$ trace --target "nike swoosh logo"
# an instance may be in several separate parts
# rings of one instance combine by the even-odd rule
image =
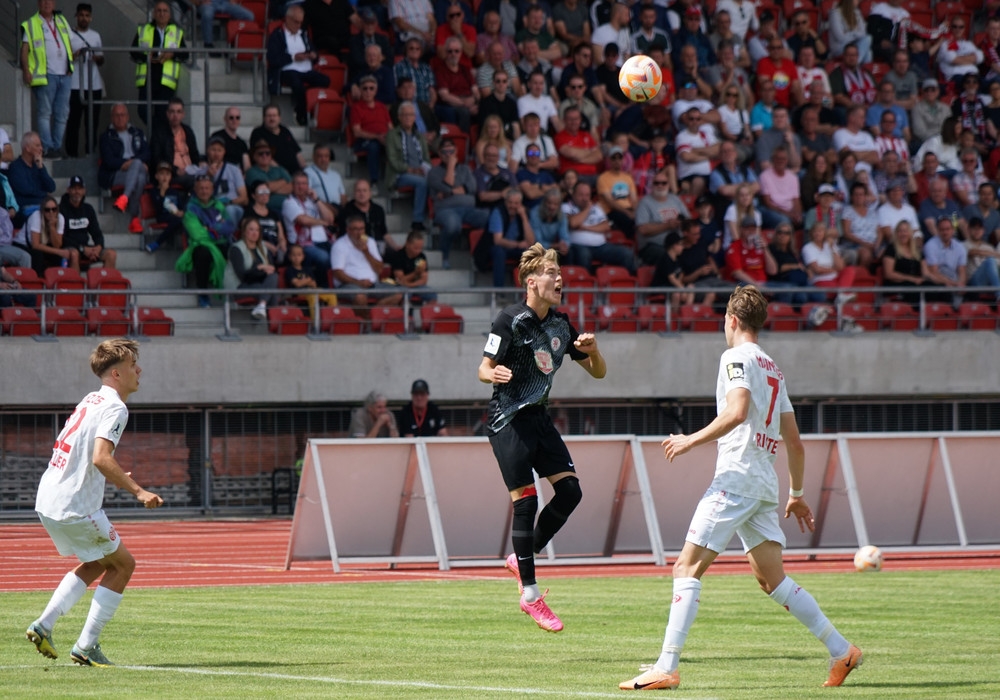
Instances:
[[[530,560],[533,558],[531,557],[518,557],[518,561],[525,561]]]
[[[632,688],[636,690],[640,690],[644,689],[649,686],[654,684],[656,681],[644,684],[634,683]]]
[[[533,341],[533,339],[528,339],[524,341],[522,341],[523,346],[524,345],[530,345]]]

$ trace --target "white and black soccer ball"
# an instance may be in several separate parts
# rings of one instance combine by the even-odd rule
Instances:
[[[867,545],[859,548],[854,557],[854,563],[856,571],[861,572],[876,572],[882,569],[883,557],[881,550],[877,547],[873,545]]]

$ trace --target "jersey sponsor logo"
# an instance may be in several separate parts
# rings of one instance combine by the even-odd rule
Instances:
[[[727,364],[726,368],[728,379],[732,381],[739,379],[745,379],[745,374],[743,362],[735,362]]]
[[[553,352],[558,352],[561,346],[561,339],[558,337],[552,337],[550,345]]]
[[[116,438],[120,436],[122,429],[122,424],[117,422],[111,432],[111,435]]]
[[[536,350],[534,355],[536,366],[546,375],[554,371],[554,366],[551,354],[546,350]]]
[[[484,353],[495,354],[499,350],[501,339],[498,335],[491,333],[488,337],[484,349]]]

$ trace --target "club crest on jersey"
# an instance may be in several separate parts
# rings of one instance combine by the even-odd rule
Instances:
[[[742,362],[727,363],[726,369],[728,378],[730,381],[745,378],[744,366]]]
[[[561,340],[558,336],[552,338],[550,344],[551,348],[553,352],[558,352],[561,346]]]
[[[550,353],[547,350],[542,349],[535,351],[534,356],[537,367],[546,375],[554,371],[553,359]]]

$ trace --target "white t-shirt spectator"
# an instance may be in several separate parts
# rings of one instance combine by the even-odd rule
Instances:
[[[910,223],[913,232],[913,236],[917,238],[922,238],[923,234],[921,229],[919,220],[915,209],[908,203],[904,201],[901,208],[896,209],[891,203],[887,202],[881,205],[878,210],[878,227],[888,227],[891,234],[899,222],[904,220]]]
[[[953,80],[957,75],[978,74],[978,65],[984,61],[984,53],[968,40],[955,41],[945,41],[941,46],[937,58],[939,68],[947,80]],[[954,65],[954,59],[967,55],[976,55],[976,64]]]
[[[608,43],[616,43],[619,48],[619,56],[615,64],[619,67],[634,53],[634,48],[632,44],[631,35],[628,26],[616,30],[611,24],[603,24],[595,29],[592,34],[591,43],[603,49]]]
[[[550,95],[544,93],[537,98],[529,93],[517,98],[518,116],[522,119],[527,113],[534,113],[538,115],[540,119],[541,132],[548,131],[549,119],[553,117],[558,117],[558,108]]]
[[[571,245],[593,247],[604,245],[607,241],[606,234],[587,230],[572,230],[569,232]],[[587,226],[595,226],[607,221],[607,217],[603,209],[598,204],[592,204],[583,223]],[[581,210],[572,202],[566,202],[562,207],[564,214],[568,217],[579,214]]]
[[[733,109],[724,104],[717,109],[722,124],[730,135],[741,135],[744,123],[749,126],[750,122],[749,112],[747,110]]]
[[[31,232],[38,232],[42,231],[42,212],[39,206],[28,218],[25,225],[19,231],[15,231],[13,241],[30,247],[32,239]],[[65,225],[65,219],[62,213],[58,213],[57,233],[63,236]],[[43,237],[42,243],[46,245],[51,245],[51,242],[47,240]]]
[[[544,161],[557,152],[554,142],[548,135],[540,134],[536,139],[532,139],[525,134],[523,134],[516,139],[512,145],[508,163],[520,164],[525,162],[525,151],[529,145],[534,145],[538,146],[541,152],[539,160]]]
[[[714,127],[709,124],[702,124],[697,133],[691,133],[687,128],[678,133],[675,141],[676,153],[677,177],[681,179],[695,175],[710,176],[712,167],[710,159],[707,158],[701,161],[689,163],[681,158],[681,154],[694,148],[710,147],[718,142]]]
[[[376,284],[379,280],[379,275],[372,268],[364,254],[356,247],[348,235],[342,235],[333,245],[331,249],[331,270],[341,270],[354,279],[368,280]],[[367,240],[367,246],[369,254],[378,261],[383,260],[379,254],[377,245],[374,238],[369,236]],[[339,288],[343,284],[334,277],[334,286]]]
[[[716,6],[715,13],[724,10],[728,12],[731,20],[730,30],[745,41],[749,30],[759,31],[759,21],[754,3],[749,0],[738,2],[734,0],[719,0]]]
[[[821,248],[811,241],[803,245],[802,254],[802,258],[803,262],[807,267],[813,263],[816,263],[822,267],[833,268],[834,264],[834,254],[835,250],[839,253],[835,245],[825,240]],[[838,279],[838,272],[831,272],[818,275],[812,278],[812,282],[824,282]]]
[[[317,219],[321,218],[317,204],[309,199],[302,202],[294,196],[288,196],[282,204],[282,215],[289,244],[308,245],[318,243],[325,243],[328,239],[328,234],[326,228],[318,225],[308,226],[295,225],[295,220],[303,214]]]
[[[832,140],[833,149],[838,153],[846,147],[855,152],[876,151],[877,147],[871,134],[863,129],[858,131],[856,134],[845,128],[839,128],[834,133]]]

